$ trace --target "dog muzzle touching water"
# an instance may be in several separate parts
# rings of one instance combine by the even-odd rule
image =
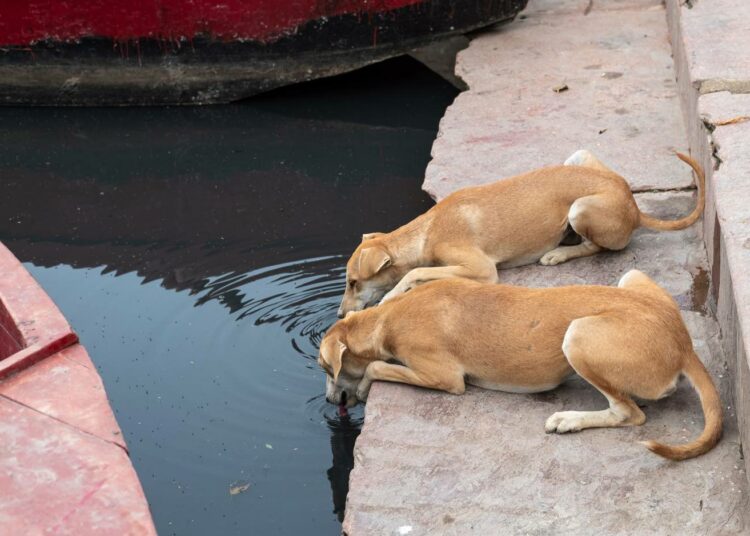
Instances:
[[[318,361],[327,374],[326,400],[349,407],[366,400],[374,380],[398,382],[462,395],[467,385],[522,394],[551,390],[576,373],[606,397],[609,408],[597,411],[561,411],[550,416],[543,427],[547,433],[576,432],[587,428],[643,425],[647,417],[631,397],[654,401],[669,395],[682,374],[688,378],[699,394],[705,419],[704,430],[697,439],[682,445],[668,445],[649,440],[643,445],[661,456],[678,461],[706,453],[719,441],[722,429],[722,404],[712,379],[696,354],[675,300],[646,275],[634,269],[621,278],[618,287],[580,286],[535,289],[454,279],[432,282],[418,287],[379,306],[350,314],[332,326],[322,341]]]
[[[356,405],[360,402],[357,397],[356,393],[359,382],[355,380],[351,381],[344,380],[343,377],[339,377],[337,382],[330,375],[326,375],[326,400],[330,403],[346,408],[352,407]]]

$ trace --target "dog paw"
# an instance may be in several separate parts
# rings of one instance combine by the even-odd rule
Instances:
[[[380,300],[379,304],[381,305],[392,299],[397,295],[393,293],[393,290],[384,295],[382,299]]]
[[[367,399],[369,394],[369,387],[366,388],[358,387],[355,394],[356,394],[357,399],[362,402],[366,402]]]
[[[407,288],[396,286],[383,297],[379,303],[382,304],[408,291],[409,290],[408,286]]]
[[[567,257],[565,253],[554,250],[547,253],[541,257],[539,263],[543,265],[550,266],[556,265],[566,261]]]
[[[561,433],[576,432],[581,430],[581,420],[577,412],[557,412],[548,418],[545,424],[545,433]]]

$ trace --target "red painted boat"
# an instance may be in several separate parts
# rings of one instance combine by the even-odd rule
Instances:
[[[513,18],[526,4],[527,0],[122,0],[115,3],[105,0],[12,0],[0,2],[0,103],[9,105],[200,104],[232,101],[287,84],[337,74],[410,51],[448,36]]]
[[[0,517],[2,534],[125,534],[141,536],[155,536],[156,532],[142,488],[128,456],[126,444],[107,399],[103,384],[88,354],[56,306],[16,258],[0,242],[0,411]]]

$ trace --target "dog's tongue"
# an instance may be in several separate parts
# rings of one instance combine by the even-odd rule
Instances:
[[[338,407],[338,413],[340,417],[344,417],[348,416],[348,412],[346,407],[344,404],[340,404]]]

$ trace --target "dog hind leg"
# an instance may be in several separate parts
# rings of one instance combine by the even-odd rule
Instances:
[[[617,250],[623,249],[628,245],[632,232],[637,226],[637,213],[626,199],[621,199],[616,196],[601,194],[596,194],[577,199],[571,206],[568,213],[568,220],[570,225],[577,234],[583,237],[583,242],[576,246],[558,246],[541,257],[540,263],[544,265],[555,265],[576,258],[592,255],[604,249]]]
[[[645,415],[624,389],[622,384],[618,385],[607,379],[608,371],[612,369],[612,362],[616,361],[627,382],[630,371],[638,364],[619,359],[614,345],[623,342],[619,340],[612,340],[611,334],[620,332],[617,326],[621,319],[592,316],[573,321],[566,332],[563,344],[563,352],[573,369],[606,397],[609,403],[609,409],[594,411],[568,411],[558,412],[549,417],[545,424],[545,431],[561,433],[572,432],[595,427],[613,427],[639,425],[646,421]],[[604,358],[600,355],[602,351],[612,354]]]
[[[638,406],[628,397],[618,397],[611,396],[595,385],[609,401],[610,407],[604,410],[592,411],[567,411],[557,412],[548,418],[545,424],[545,432],[550,433],[560,433],[575,432],[588,428],[639,425],[645,422],[645,416]]]
[[[569,246],[559,246],[543,255],[540,260],[540,264],[550,266],[562,263],[572,259],[593,255],[603,249],[586,238],[580,244]]]

